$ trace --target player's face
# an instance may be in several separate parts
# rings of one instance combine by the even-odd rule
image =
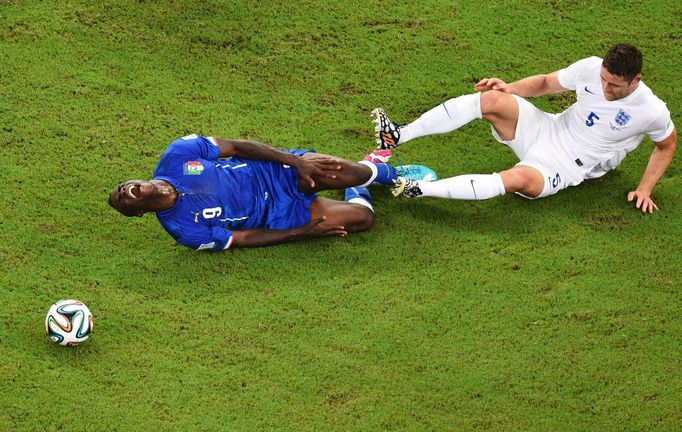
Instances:
[[[640,79],[639,73],[632,81],[628,82],[628,80],[620,76],[611,74],[603,65],[600,72],[601,81],[604,95],[607,100],[611,101],[625,98],[631,94],[636,89]]]
[[[151,182],[143,180],[130,180],[120,184],[111,192],[109,199],[109,204],[121,213],[127,216],[142,216],[143,212],[142,209],[147,199],[152,193],[155,187]]]

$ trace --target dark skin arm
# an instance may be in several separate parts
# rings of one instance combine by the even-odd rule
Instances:
[[[220,157],[225,158],[233,156],[253,160],[263,160],[267,161],[278,162],[295,168],[299,171],[299,175],[302,180],[310,184],[313,189],[316,186],[315,177],[325,177],[333,179],[337,177],[335,171],[341,170],[341,165],[340,160],[334,158],[324,159],[319,158],[313,159],[305,159],[259,142],[254,141],[231,139],[215,138],[220,148]]]
[[[298,228],[280,230],[260,229],[253,229],[234,231],[233,236],[234,242],[232,247],[254,247],[267,246],[305,239],[332,236],[346,237],[347,232],[343,226],[327,226],[321,225],[327,217],[319,217],[310,221],[305,226]]]

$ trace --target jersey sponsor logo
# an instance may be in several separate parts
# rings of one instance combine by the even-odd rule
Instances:
[[[592,127],[595,123],[594,119],[595,120],[599,120],[600,118],[598,115],[593,112],[591,112],[588,117],[588,118],[585,123],[588,127]]]
[[[201,175],[204,169],[204,168],[201,162],[197,161],[188,161],[190,162],[186,162],[183,166],[183,174],[186,175]]]

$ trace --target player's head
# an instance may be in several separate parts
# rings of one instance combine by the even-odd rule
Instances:
[[[150,200],[153,196],[153,192],[155,187],[151,182],[143,180],[130,180],[116,186],[110,194],[108,201],[109,205],[125,216],[141,216],[147,211],[149,211],[150,204]]]
[[[643,62],[643,57],[640,51],[634,46],[627,44],[615,44],[607,53],[603,59],[601,71],[601,78],[604,95],[607,100],[615,100],[624,98],[631,94],[636,88],[641,78],[641,73]]]

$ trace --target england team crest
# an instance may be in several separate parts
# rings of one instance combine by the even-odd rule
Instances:
[[[197,161],[189,161],[184,164],[183,169],[183,174],[186,175],[201,175],[204,169],[204,168],[201,162]]]
[[[620,109],[618,113],[615,118],[615,121],[618,126],[625,126],[629,121],[631,117],[630,115],[621,109]]]

